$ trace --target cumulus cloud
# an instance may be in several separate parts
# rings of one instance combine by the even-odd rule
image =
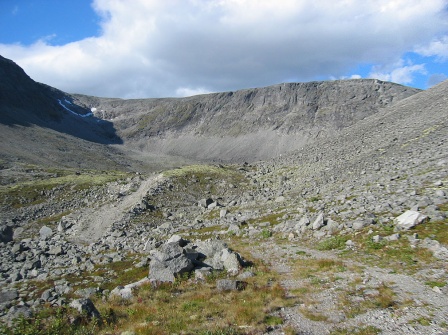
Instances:
[[[383,66],[374,66],[372,71],[369,75],[370,78],[374,78],[386,81],[390,81],[402,84],[408,84],[412,83],[414,75],[419,74],[426,74],[427,72],[424,64],[413,64],[408,61],[406,65],[404,60],[400,59],[399,61],[394,64]]]
[[[122,0],[95,0],[92,6],[101,18],[101,35],[60,46],[53,46],[43,39],[29,46],[17,45],[0,45],[0,54],[13,60],[23,67],[32,78],[67,91],[103,96],[132,97],[148,97],[175,96],[262,86],[288,81],[305,81],[346,75],[357,63],[389,64],[417,45],[427,45],[432,38],[446,29],[446,16],[442,15],[446,4],[445,0],[372,0],[358,1],[336,0],[284,0],[280,3],[270,0],[135,0],[131,2]],[[403,65],[389,72],[373,71],[406,84],[413,73],[424,71],[424,65]]]
[[[437,57],[439,61],[444,61],[448,60],[448,35],[443,36],[443,37],[432,40],[428,45],[424,46],[420,46],[416,47],[415,52],[419,53],[421,55],[428,57],[433,56]]]

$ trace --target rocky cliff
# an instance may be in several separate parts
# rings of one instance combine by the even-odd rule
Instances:
[[[213,159],[228,161],[266,159],[297,149],[317,138],[328,137],[387,106],[419,92],[415,89],[377,80],[343,80],[341,81],[301,83],[286,83],[268,87],[196,96],[177,99],[138,99],[134,100],[106,99],[75,95],[74,99],[78,104],[95,108],[97,117],[106,118],[113,122],[122,138],[130,146],[145,151],[156,152],[208,160]]]

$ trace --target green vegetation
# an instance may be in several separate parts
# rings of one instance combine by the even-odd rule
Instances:
[[[25,334],[38,335],[81,335],[119,333],[129,329],[138,334],[168,334],[185,332],[193,334],[233,334],[258,333],[268,327],[283,324],[283,319],[272,314],[281,307],[295,304],[297,300],[287,297],[284,289],[280,286],[277,278],[263,263],[254,261],[251,269],[257,276],[246,279],[245,289],[241,291],[219,292],[215,288],[217,278],[225,278],[225,272],[215,272],[204,282],[194,280],[186,276],[173,283],[164,283],[157,286],[145,285],[135,290],[133,299],[127,300],[111,296],[107,301],[97,297],[92,298],[102,317],[101,322],[89,319],[70,309],[45,309],[32,319],[19,319],[13,327],[1,325],[0,334],[11,335]],[[95,270],[91,275],[104,276],[112,269],[116,274],[111,282],[102,287],[110,289],[118,284],[123,285],[140,279],[147,272],[146,268],[125,271],[131,267],[132,255],[129,255],[130,260],[107,264]],[[69,320],[80,320],[74,324]]]
[[[328,250],[341,249],[345,248],[345,244],[346,242],[349,238],[346,236],[333,236],[323,241],[318,243],[317,248],[319,250]]]
[[[70,194],[74,196],[80,191],[90,189],[91,187],[103,185],[109,182],[125,179],[131,175],[127,172],[113,171],[95,171],[87,170],[79,171],[70,169],[64,170],[38,170],[36,167],[31,174],[23,180],[6,185],[0,185],[0,205],[16,208],[43,203],[53,196],[55,201]]]
[[[365,327],[345,329],[338,328],[330,332],[330,335],[376,335],[380,333],[381,333],[381,329],[378,328],[373,326],[365,326]]]
[[[67,309],[65,308],[45,308],[38,313],[34,318],[28,318],[20,317],[15,320],[10,328],[3,324],[0,324],[0,334],[5,335],[96,335],[101,328],[97,319],[92,320],[83,315]]]
[[[367,299],[353,299],[356,297],[363,297],[364,293],[364,289],[355,289],[341,292],[339,299],[339,309],[343,311],[347,317],[352,318],[356,316],[364,313],[373,308],[385,308],[396,307],[397,303],[395,300],[395,294],[392,289],[385,284],[382,284],[380,287],[376,288],[377,294],[370,295]]]

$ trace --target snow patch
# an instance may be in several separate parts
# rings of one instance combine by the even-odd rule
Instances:
[[[60,99],[58,99],[59,104],[66,110],[71,113],[77,116],[82,117],[88,117],[93,116],[93,113],[81,114],[79,114],[73,111],[62,103]],[[70,104],[71,104],[70,102],[65,99],[66,102]]]

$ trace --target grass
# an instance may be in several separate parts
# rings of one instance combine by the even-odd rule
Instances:
[[[89,335],[96,335],[100,329],[100,326],[97,320],[91,320],[84,315],[74,312],[72,309],[60,308],[45,308],[40,311],[32,318],[28,318],[20,317],[14,320],[13,324],[9,326],[0,323],[0,334],[5,335]]]
[[[431,324],[431,319],[430,319],[426,317],[421,316],[411,321],[410,323],[416,325],[414,324],[418,324],[424,326],[430,326]]]
[[[378,294],[365,298],[363,295],[363,289],[355,289],[341,292],[339,300],[339,309],[343,311],[347,317],[352,318],[356,316],[364,313],[371,309],[379,308],[383,309],[397,306],[397,302],[395,300],[395,294],[392,289],[385,284],[383,284],[376,288]],[[364,299],[355,299],[355,297],[361,297]]]
[[[0,204],[3,206],[8,206],[16,208],[43,203],[47,201],[53,196],[55,197],[70,194],[76,196],[79,191],[88,189],[94,186],[104,185],[109,182],[127,178],[131,175],[125,172],[115,171],[98,171],[84,170],[80,172],[73,170],[58,170],[59,172],[49,174],[46,170],[40,170],[41,175],[37,177],[30,173],[26,179],[7,185],[0,185]]]
[[[286,213],[282,212],[273,212],[275,213],[271,213],[253,218],[248,220],[248,224],[255,225],[257,225],[261,223],[269,222],[270,226],[273,226],[279,223],[279,221],[283,215]]]
[[[445,241],[447,237],[448,231],[446,223],[442,222],[428,222],[417,227],[407,232],[402,232],[401,238],[395,241],[390,241],[382,240],[376,243],[372,239],[373,236],[378,235],[383,237],[393,234],[393,226],[389,225],[379,225],[371,226],[361,231],[341,237],[337,236],[333,237],[318,244],[318,249],[325,250],[339,249],[337,245],[342,246],[342,242],[349,239],[353,240],[356,246],[356,250],[345,250],[343,253],[344,257],[349,258],[357,257],[368,264],[391,270],[396,273],[403,273],[412,274],[426,266],[435,266],[437,262],[431,251],[425,248],[411,245],[405,234],[411,235],[417,233],[420,239],[431,236],[434,239]],[[375,229],[371,234],[367,234],[367,229],[371,229]]]
[[[257,268],[257,276],[248,279],[246,290],[216,293],[215,278],[204,282],[195,282],[190,279],[185,279],[172,284],[163,284],[156,288],[149,285],[143,286],[138,290],[134,299],[124,305],[121,299],[111,300],[106,303],[99,303],[99,308],[103,310],[112,309],[116,318],[115,329],[132,329],[137,334],[166,334],[183,332],[192,333],[213,334],[242,333],[234,329],[242,326],[252,330],[262,330],[268,325],[276,325],[284,322],[281,318],[270,315],[273,311],[284,305],[288,304],[284,289],[277,283],[272,281],[272,277],[265,271],[265,267],[261,263]]]
[[[332,273],[343,272],[347,270],[342,261],[338,260],[328,259],[318,259],[308,258],[306,259],[300,259],[296,260],[292,267],[294,276],[300,278],[308,278],[315,277],[320,274],[328,273]]]
[[[440,287],[445,287],[447,285],[447,281],[429,281],[425,282],[425,285],[427,285],[431,287],[432,288],[437,287],[442,288]]]
[[[380,333],[381,333],[381,329],[378,328],[374,326],[362,326],[364,327],[350,328],[338,328],[330,332],[330,335],[376,335]]]
[[[349,238],[346,236],[333,236],[323,241],[318,243],[317,248],[319,250],[328,250],[341,249],[345,248],[345,244]]]
[[[102,324],[83,317],[80,324],[72,323],[68,320],[76,320],[79,316],[77,312],[70,309],[48,309],[32,319],[20,319],[17,326],[9,327],[3,325],[0,329],[0,334],[11,335],[25,334],[32,335],[80,335],[120,333],[129,329],[137,334],[236,334],[257,333],[263,331],[269,326],[282,325],[282,318],[273,314],[281,307],[293,305],[297,301],[287,297],[275,274],[271,273],[263,262],[252,262],[252,271],[257,275],[247,279],[245,289],[240,291],[218,292],[216,288],[216,279],[226,277],[225,272],[216,272],[204,282],[185,277],[173,283],[165,283],[158,286],[144,285],[134,291],[134,297],[127,301],[116,296],[105,300],[100,297],[91,297],[102,316]],[[103,285],[103,289],[110,289],[118,284],[123,285],[140,279],[143,274],[147,275],[147,268],[124,271],[131,268],[132,254],[130,260],[107,264],[89,275],[106,276],[107,270],[112,270],[117,274],[110,283]]]

